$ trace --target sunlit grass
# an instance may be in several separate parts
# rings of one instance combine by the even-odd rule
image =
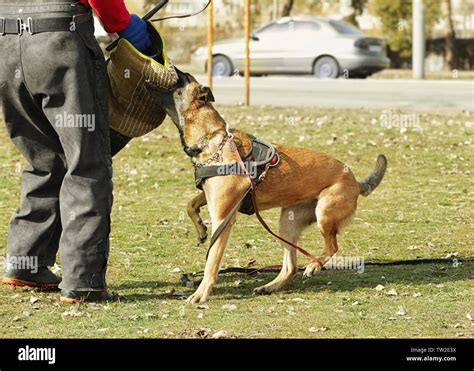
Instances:
[[[203,270],[206,246],[195,247],[195,231],[185,212],[185,204],[195,193],[192,164],[182,151],[176,129],[168,122],[147,137],[133,141],[114,161],[115,183],[112,242],[108,279],[110,287],[129,298],[127,303],[103,305],[84,305],[71,312],[72,308],[59,304],[58,293],[46,293],[0,286],[0,337],[203,337],[223,329],[228,336],[247,337],[473,337],[473,323],[468,317],[473,315],[473,263],[384,266],[366,266],[363,275],[351,271],[325,271],[312,279],[303,279],[300,275],[281,292],[271,296],[253,296],[252,289],[273,279],[274,274],[267,273],[249,277],[242,274],[222,275],[207,307],[188,306],[172,290],[190,294],[191,289],[180,286],[178,268],[182,273]],[[220,107],[220,111],[232,126],[276,142],[323,150],[346,162],[359,179],[366,176],[373,166],[377,154],[385,153],[389,160],[389,169],[381,186],[369,197],[360,200],[355,220],[340,238],[340,256],[363,256],[367,260],[400,260],[420,258],[442,258],[452,253],[465,258],[473,255],[473,161],[474,115],[466,113],[448,115],[420,113],[420,128],[403,130],[383,128],[380,124],[381,110],[350,110]],[[236,224],[223,266],[235,266],[255,257],[257,266],[281,263],[280,245],[260,227],[255,217],[242,216]],[[20,183],[18,169],[23,160],[1,129],[0,135],[0,254],[4,255],[7,225],[19,199]],[[317,254],[322,248],[322,240],[315,227],[306,232],[301,244]],[[276,226],[278,211],[263,213],[271,225]],[[222,309],[224,304],[235,304],[236,310]],[[303,266],[307,261],[301,256],[298,261]],[[380,292],[375,289],[379,284],[385,287]],[[387,294],[392,289],[396,291],[397,296]],[[31,297],[40,299],[32,304]]]

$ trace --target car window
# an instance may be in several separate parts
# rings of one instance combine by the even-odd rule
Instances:
[[[300,21],[295,21],[297,22],[292,22],[290,23],[294,23],[294,30],[297,32],[312,32],[319,31],[321,27],[318,23],[314,22]]]
[[[283,23],[273,23],[263,28],[257,32],[258,37],[265,36],[269,36],[276,35],[283,32],[287,32],[289,27],[288,21]]]
[[[345,22],[331,20],[329,23],[338,33],[343,34],[359,35],[363,35],[362,31],[361,31],[355,27]]]

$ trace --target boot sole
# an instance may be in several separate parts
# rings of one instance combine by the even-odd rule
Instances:
[[[42,284],[42,283],[26,281],[17,279],[9,278],[2,278],[2,283],[13,286],[20,287],[28,287],[44,289],[57,289],[59,285],[60,284]]]
[[[83,300],[77,299],[68,298],[64,297],[60,297],[60,301],[63,303],[70,304],[80,304],[82,301]]]

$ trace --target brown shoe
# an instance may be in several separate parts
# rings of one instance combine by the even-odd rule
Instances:
[[[57,289],[60,282],[61,282],[61,278],[52,273],[47,267],[40,267],[36,273],[25,270],[10,269],[5,271],[4,275],[2,279],[2,283],[9,285],[16,286],[20,286],[37,288],[42,289]]]

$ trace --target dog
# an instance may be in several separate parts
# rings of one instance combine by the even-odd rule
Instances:
[[[264,180],[258,187],[255,194],[258,210],[264,210],[280,207],[279,234],[295,245],[304,229],[316,222],[324,240],[324,248],[318,259],[324,264],[338,251],[337,233],[353,219],[359,195],[367,196],[382,182],[388,162],[384,155],[379,155],[374,169],[364,181],[358,182],[349,168],[342,162],[325,153],[314,150],[283,145],[274,145],[280,156],[280,165],[268,171]],[[221,165],[238,161],[238,156],[228,137],[227,124],[213,106],[214,97],[210,88],[203,86],[191,75],[178,70],[179,79],[175,89],[168,91],[146,83],[147,88],[159,101],[178,129],[184,150],[191,158],[194,165]],[[188,203],[188,213],[196,228],[201,243],[207,239],[207,229],[200,216],[200,208],[208,204],[213,234],[241,198],[251,184],[248,176],[240,174],[210,177],[204,181],[203,192]],[[203,303],[207,301],[215,284],[223,255],[228,242],[231,229],[236,220],[235,214],[209,251],[203,279],[194,293],[187,299],[188,303]],[[284,253],[281,271],[274,280],[254,291],[259,294],[271,294],[287,284],[298,271],[296,249],[282,242]],[[236,129],[232,135],[243,151],[248,150],[251,144],[250,136]],[[304,276],[310,277],[322,269],[321,265],[311,261],[305,269]]]

